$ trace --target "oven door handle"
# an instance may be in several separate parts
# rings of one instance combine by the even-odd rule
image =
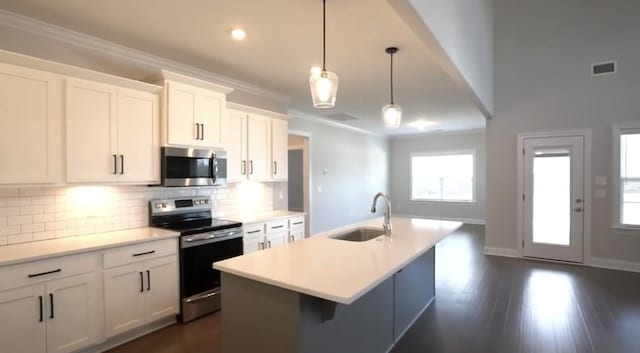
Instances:
[[[215,290],[215,291],[192,297],[185,299],[184,300],[185,303],[191,303],[207,299],[215,296],[221,294],[221,290]]]
[[[242,238],[242,231],[234,231],[232,235],[227,233],[223,236],[213,237],[209,237],[202,239],[182,238],[181,243],[181,248],[187,248],[192,247],[218,242],[231,240],[239,238]]]

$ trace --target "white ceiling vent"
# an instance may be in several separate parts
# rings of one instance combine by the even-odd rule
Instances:
[[[356,116],[345,113],[337,113],[339,114],[334,114],[325,116],[325,118],[336,121],[341,122],[351,121],[355,120],[359,120],[360,118]]]
[[[612,74],[616,72],[617,63],[615,61],[611,61],[609,62],[597,63],[592,65],[592,71],[591,69],[592,76],[597,76],[601,75]]]

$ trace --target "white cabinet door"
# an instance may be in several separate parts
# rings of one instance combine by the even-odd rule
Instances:
[[[227,177],[228,181],[240,181],[246,179],[247,175],[247,114],[243,112],[226,109],[225,116],[223,123],[224,134],[223,135],[223,144],[227,154]]]
[[[271,148],[271,118],[255,115],[249,115],[248,120],[248,150],[249,178],[255,180],[271,180],[270,154]]]
[[[171,256],[152,260],[146,262],[145,280],[145,318],[148,323],[170,315],[176,315],[179,311],[179,292],[178,263],[177,256]]]
[[[225,102],[225,95],[219,93],[198,89],[195,98],[195,122],[201,124],[200,139],[198,145],[210,148],[217,148],[222,147],[222,127],[223,123],[222,119]]]
[[[265,226],[264,223],[259,223],[255,224],[244,225],[243,243],[243,253],[246,254],[261,250],[265,248],[266,243],[264,233]]]
[[[111,269],[104,272],[104,286],[106,337],[111,337],[120,333],[128,331],[136,327],[141,325],[145,322],[144,299],[144,265],[139,263],[123,266]]]
[[[67,182],[108,182],[117,180],[117,143],[115,131],[117,127],[116,116],[117,91],[114,87],[93,82],[71,79],[67,79],[66,120],[67,142]]]
[[[293,230],[290,230],[289,233],[288,242],[292,243],[293,242],[299,241],[303,239],[304,239],[304,229],[297,229]]]
[[[285,228],[285,230],[269,234],[268,233],[266,237],[267,247],[270,248],[279,245],[287,243],[288,241],[287,239],[289,234],[287,230]]]
[[[25,287],[15,290],[0,292],[0,350],[4,352],[15,352],[46,353],[46,334],[44,304],[45,294],[43,285],[34,285],[36,286]]]
[[[5,64],[0,64],[0,184],[52,183],[57,181],[60,174],[61,132],[61,78],[52,74]]]
[[[166,88],[167,90],[167,143],[171,145],[197,145],[199,142],[199,130],[195,120],[195,111],[196,93],[193,87],[175,82],[167,82]]]
[[[48,282],[46,286],[46,311],[47,353],[65,353],[79,350],[97,343],[99,329],[101,320],[98,315],[99,311],[98,273],[89,274]]]
[[[288,180],[288,124],[286,120],[276,119],[272,119],[272,158],[271,175],[273,180]]]
[[[159,152],[159,123],[158,96],[150,93],[122,89],[118,91],[117,128],[117,144],[119,169],[118,174],[118,182],[138,182],[159,183],[160,179]]]

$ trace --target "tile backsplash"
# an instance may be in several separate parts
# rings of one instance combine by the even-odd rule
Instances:
[[[173,188],[137,186],[81,186],[22,188],[0,188],[0,246],[4,245],[104,232],[148,226],[148,201],[152,199],[198,196],[209,196],[212,201],[214,217],[221,217],[234,213],[272,211],[274,206],[274,189],[276,184],[248,182],[219,187]]]

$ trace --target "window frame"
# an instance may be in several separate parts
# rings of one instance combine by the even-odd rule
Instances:
[[[477,203],[477,197],[476,193],[477,187],[477,172],[476,149],[461,149],[457,150],[428,151],[420,152],[414,152],[410,153],[409,164],[410,164],[409,183],[410,201],[413,202],[427,203],[446,204],[457,204],[468,205]],[[452,155],[467,155],[471,153],[472,159],[472,168],[473,174],[471,200],[456,200],[438,199],[440,200],[430,199],[414,198],[413,193],[413,157],[447,156]]]
[[[622,221],[623,191],[621,179],[621,135],[640,133],[640,122],[629,122],[627,123],[621,123],[613,124],[613,162],[612,197],[613,206],[612,223],[612,228],[623,230],[627,230],[640,231],[640,225],[624,224]]]

